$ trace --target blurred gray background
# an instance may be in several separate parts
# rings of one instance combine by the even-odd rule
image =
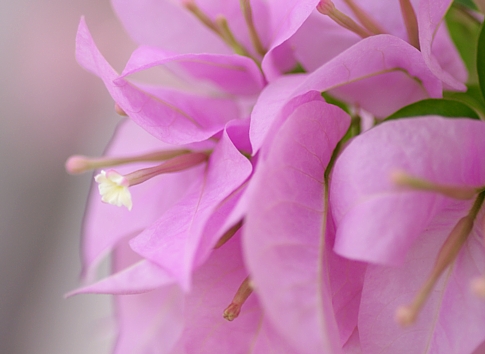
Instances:
[[[121,70],[134,46],[115,17],[108,0],[94,1],[70,0],[12,0],[0,2],[0,91],[1,126],[0,134],[0,353],[70,354],[83,353],[106,353],[110,351],[113,333],[110,321],[110,300],[104,296],[79,296],[64,300],[63,295],[79,285],[80,258],[79,254],[80,232],[84,208],[92,175],[70,176],[64,172],[64,162],[71,155],[77,153],[96,156],[102,153],[119,118],[113,111],[113,103],[100,80],[79,67],[75,61],[74,52],[76,31],[81,15],[85,15],[88,24],[101,50],[116,69]]]

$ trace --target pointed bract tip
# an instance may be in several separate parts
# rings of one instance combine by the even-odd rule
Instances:
[[[114,109],[115,111],[118,115],[123,116],[127,116],[127,113],[116,103],[115,102]]]
[[[80,174],[85,172],[90,169],[89,164],[87,157],[80,155],[73,155],[66,161],[65,166],[66,171],[70,174]]]
[[[77,290],[73,290],[69,292],[64,294],[63,297],[64,299],[68,299],[74,296],[79,294]]]
[[[395,317],[395,321],[400,325],[403,327],[407,327],[412,325],[415,323],[417,315],[416,311],[415,311],[409,306],[401,306],[396,310]]]
[[[483,300],[485,300],[485,277],[482,276],[472,280],[471,285],[472,290],[475,295]]]

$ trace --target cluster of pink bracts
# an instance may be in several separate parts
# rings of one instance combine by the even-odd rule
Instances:
[[[96,177],[102,201],[95,186],[87,212],[83,246],[84,278],[91,283],[73,293],[114,293],[118,331],[115,353],[471,353],[485,341],[485,263],[483,209],[485,182],[485,125],[482,121],[429,116],[380,122],[396,110],[421,99],[442,97],[443,90],[464,91],[467,73],[442,21],[451,0],[339,0],[331,1],[307,0],[113,0],[114,8],[130,34],[140,44],[121,74],[116,73],[97,50],[83,19],[77,35],[77,61],[104,81],[120,113],[130,118],[120,124],[105,158],[72,157],[66,165],[71,173],[104,168]],[[161,68],[175,76],[176,85],[140,84],[129,77],[139,72],[155,73]],[[100,260],[109,253],[112,257],[112,275],[97,282],[93,277]],[[345,111],[334,103],[343,101],[350,110]]]

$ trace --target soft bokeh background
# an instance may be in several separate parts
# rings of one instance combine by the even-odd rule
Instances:
[[[79,247],[81,226],[85,203],[91,181],[91,175],[70,176],[65,173],[63,165],[67,157],[75,153],[98,155],[102,153],[119,118],[113,111],[113,103],[101,81],[78,66],[74,56],[76,30],[80,17],[84,15],[99,47],[116,69],[120,70],[134,47],[115,17],[108,0],[19,0],[0,2],[0,74],[1,105],[0,150],[0,353],[52,354],[105,353],[110,351],[113,334],[110,328],[110,302],[106,296],[80,296],[64,300],[63,295],[77,286],[80,267]]]

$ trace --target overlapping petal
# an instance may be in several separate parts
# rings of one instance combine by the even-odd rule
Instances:
[[[262,354],[274,352],[289,354],[296,353],[284,338],[279,335],[267,320],[255,295],[251,296],[246,302],[240,315],[235,322],[229,322],[222,318],[222,311],[230,302],[235,292],[247,274],[241,254],[240,235],[236,234],[225,246],[212,252],[208,260],[194,272],[192,290],[185,295],[162,268],[146,260],[140,261],[138,256],[124,242],[120,242],[114,253],[114,271],[120,271],[99,282],[76,291],[75,293],[94,293],[131,294],[116,297],[118,325],[119,329],[115,353],[120,354],[136,352],[141,353],[182,353],[195,351],[199,353],[227,353],[236,350],[243,352],[251,351],[257,354]],[[130,290],[130,281],[135,292]]]
[[[171,67],[175,64],[196,79],[209,81],[225,92],[234,95],[256,95],[261,91],[264,85],[264,79],[261,72],[253,60],[239,55],[201,54],[174,54],[155,47],[142,46],[134,51],[123,72],[121,78],[125,77],[131,74],[156,66],[163,65]]]
[[[470,291],[470,280],[482,274],[485,270],[485,250],[483,244],[483,230],[478,222],[452,266],[446,270],[427,301],[415,324],[405,329],[394,322],[396,308],[404,303],[410,302],[426,279],[434,264],[438,251],[457,220],[466,214],[470,203],[466,202],[455,202],[434,218],[419,236],[419,240],[410,248],[404,263],[401,267],[393,267],[370,265],[366,273],[359,316],[359,332],[363,352],[386,352],[399,354],[412,353],[471,353],[485,338],[485,303]]]
[[[234,146],[227,134],[224,134],[220,142],[215,148],[209,160],[207,168],[184,198],[167,212],[158,220],[131,241],[131,246],[134,250],[145,258],[154,262],[164,268],[175,277],[184,289],[190,289],[191,274],[194,267],[194,258],[206,223],[218,205],[244,182],[252,171],[251,163]]]
[[[447,31],[443,18],[451,4],[452,0],[413,0],[412,3],[418,24],[419,44],[425,63],[430,69],[444,84],[446,88],[463,91],[465,88],[464,83],[467,77],[466,69]],[[295,50],[295,55],[299,62],[309,71],[313,71],[362,39],[358,36],[338,25],[328,17],[320,14],[315,11],[290,40]],[[384,33],[409,41],[406,28],[398,1],[367,1],[354,1],[373,21],[379,25]],[[344,0],[335,0],[334,4],[341,11],[358,22],[360,22]]]
[[[231,54],[232,50],[214,33],[206,27],[193,15],[182,6],[182,1],[152,0],[141,0],[136,2],[129,0],[113,0],[112,4],[118,16],[133,39],[140,44],[159,47],[171,51],[181,53],[208,53]],[[239,6],[239,4],[231,1],[227,4],[234,3],[233,5]]]
[[[95,283],[73,291],[70,295],[87,293],[96,294],[116,294],[115,298],[117,327],[117,339],[113,351],[116,354],[141,353],[171,353],[173,347],[183,331],[183,313],[184,299],[182,291],[175,283],[175,279],[159,266],[141,258],[131,250],[128,244],[128,238],[118,240],[112,254],[112,275]]]
[[[129,236],[133,237],[139,233],[158,218],[185,194],[188,188],[202,172],[204,167],[200,166],[189,170],[157,177],[131,189],[134,205],[130,212],[125,208],[118,208],[102,202],[99,196],[96,186],[92,187],[91,193],[85,217],[82,247],[83,261],[83,273],[86,278],[91,279],[98,263],[102,257],[109,253],[120,240]],[[107,151],[107,156],[133,156],[138,154],[167,149],[173,149],[174,147],[163,143],[146,132],[130,120],[125,120],[118,128]],[[148,165],[139,163],[128,166],[121,166],[117,169],[123,173],[132,171],[137,168],[142,168]]]
[[[160,47],[167,50],[179,53],[210,53],[229,54],[230,50],[216,34],[212,32],[200,22],[195,21],[195,16],[182,6],[182,2],[145,0],[135,3],[123,0],[113,0],[114,7],[128,31],[138,43],[148,45]],[[267,51],[262,62],[262,68],[267,78],[271,81],[283,73],[292,69],[296,62],[293,57],[291,45],[285,43],[298,29],[316,7],[318,0],[264,1],[251,1],[253,21],[263,46]],[[238,1],[205,0],[195,2],[212,21],[218,16],[224,16],[227,20],[230,28],[237,40],[247,48],[250,52],[254,52],[248,29]],[[185,38],[183,42],[174,38]],[[166,34],[173,34],[173,38]]]
[[[221,106],[220,99],[215,99],[208,97],[200,97],[173,90],[164,90],[163,96],[159,97],[148,92],[128,81],[118,78],[118,74],[109,66],[96,47],[83,19],[78,28],[76,53],[78,61],[87,69],[101,77],[113,98],[117,103],[130,117],[134,121],[151,134],[163,141],[172,144],[185,144],[205,140],[223,129],[226,122],[235,116],[231,114],[236,111],[235,103],[228,102]]]
[[[443,81],[445,88],[463,91],[467,90],[464,84],[467,78],[467,72],[454,45],[453,44],[446,29],[442,23],[444,17],[452,2],[451,0],[421,0],[419,4],[417,17],[419,30],[419,35],[420,49],[423,54],[423,58],[430,69],[439,79]]]
[[[434,76],[426,65],[419,51],[407,43],[396,37],[388,35],[381,35],[367,38],[361,41],[312,73],[304,77],[284,78],[269,85],[263,92],[258,100],[252,113],[250,133],[254,153],[260,148],[268,133],[273,122],[277,120],[285,106],[292,107],[296,98],[313,90],[326,91],[339,88],[338,94],[351,102],[356,103],[371,112],[384,116],[393,112],[404,105],[419,99],[433,97],[441,97],[442,86],[440,81]],[[355,86],[359,80],[365,80],[366,84]],[[368,90],[368,84],[377,90]],[[276,94],[280,90],[281,95]]]
[[[431,267],[443,241],[460,216],[466,215],[472,201],[458,201],[434,193],[398,188],[389,178],[396,169],[441,184],[484,187],[485,169],[480,153],[485,151],[485,129],[480,121],[431,117],[386,122],[350,140],[340,156],[332,155],[350,125],[349,114],[322,99],[322,91],[378,119],[422,98],[441,98],[443,87],[461,90],[467,74],[442,21],[452,0],[412,0],[419,27],[419,45],[411,46],[397,1],[355,1],[383,27],[385,33],[362,39],[315,11],[318,0],[254,0],[250,2],[254,24],[263,48],[253,44],[249,27],[238,1],[196,0],[194,4],[213,22],[213,31],[188,9],[186,0],[113,0],[113,5],[131,36],[140,44],[119,76],[99,53],[83,19],[77,35],[77,58],[84,67],[102,78],[114,100],[131,119],[120,127],[107,155],[133,155],[181,146],[208,153],[209,161],[187,171],[155,178],[133,188],[134,209],[129,213],[91,198],[86,218],[84,249],[85,275],[92,275],[101,256],[113,251],[113,275],[72,293],[109,293],[117,295],[118,338],[115,353],[270,353],[447,352],[471,351],[485,340],[485,304],[464,291],[470,279],[485,272],[483,233],[477,225],[456,260],[430,298],[415,327],[403,330],[392,322],[397,306],[409,302]],[[186,79],[186,92],[167,87],[135,84],[130,76],[160,66]],[[254,291],[245,302],[237,320],[226,322],[221,314],[247,276]],[[245,56],[233,54],[228,33],[218,32],[222,16]],[[243,225],[221,248],[213,249],[222,235],[234,225]],[[335,0],[338,8],[355,18],[345,0]],[[298,68],[300,63],[310,74],[288,74]],[[452,329],[456,323],[463,324],[466,334]],[[326,172],[329,164],[334,167],[330,179]],[[133,171],[133,165],[120,171]],[[398,263],[406,267],[390,268]]]
[[[288,0],[284,1],[270,0],[267,3],[270,18],[271,34],[269,42],[268,52],[262,62],[262,67],[265,74],[269,81],[271,81],[280,76],[282,72],[290,71],[296,63],[293,53],[293,49],[290,43],[286,41],[295,33],[314,10],[319,0]]]
[[[480,157],[485,148],[485,125],[481,122],[468,119],[449,119],[437,117],[426,117],[387,122],[354,139],[345,150],[336,162],[333,174],[330,195],[332,210],[337,226],[337,236],[335,250],[345,257],[383,264],[401,264],[406,258],[406,253],[435,216],[453,200],[435,193],[402,189],[396,186],[391,179],[391,173],[402,170],[411,175],[437,183],[461,186],[485,186],[485,164]]]
[[[247,275],[247,271],[244,265],[241,250],[239,234],[236,234],[228,243],[213,252],[207,262],[194,273],[193,288],[186,298],[185,305],[185,322],[183,334],[174,352],[194,352],[208,354],[214,353],[249,352],[260,354],[275,352],[282,353],[297,353],[288,344],[286,338],[280,336],[269,323],[257,298],[254,294],[250,296],[243,306],[239,317],[230,323],[222,317],[222,311],[231,301],[238,287]]]
[[[335,106],[327,104],[319,97],[296,108],[281,126],[271,144],[263,145],[267,152],[259,158],[257,170],[250,183],[254,184],[245,223],[244,234],[245,254],[249,269],[258,294],[272,324],[300,353],[339,352],[340,342],[333,312],[325,253],[326,249],[327,209],[324,173],[335,146],[347,130],[350,120],[347,114]]]

